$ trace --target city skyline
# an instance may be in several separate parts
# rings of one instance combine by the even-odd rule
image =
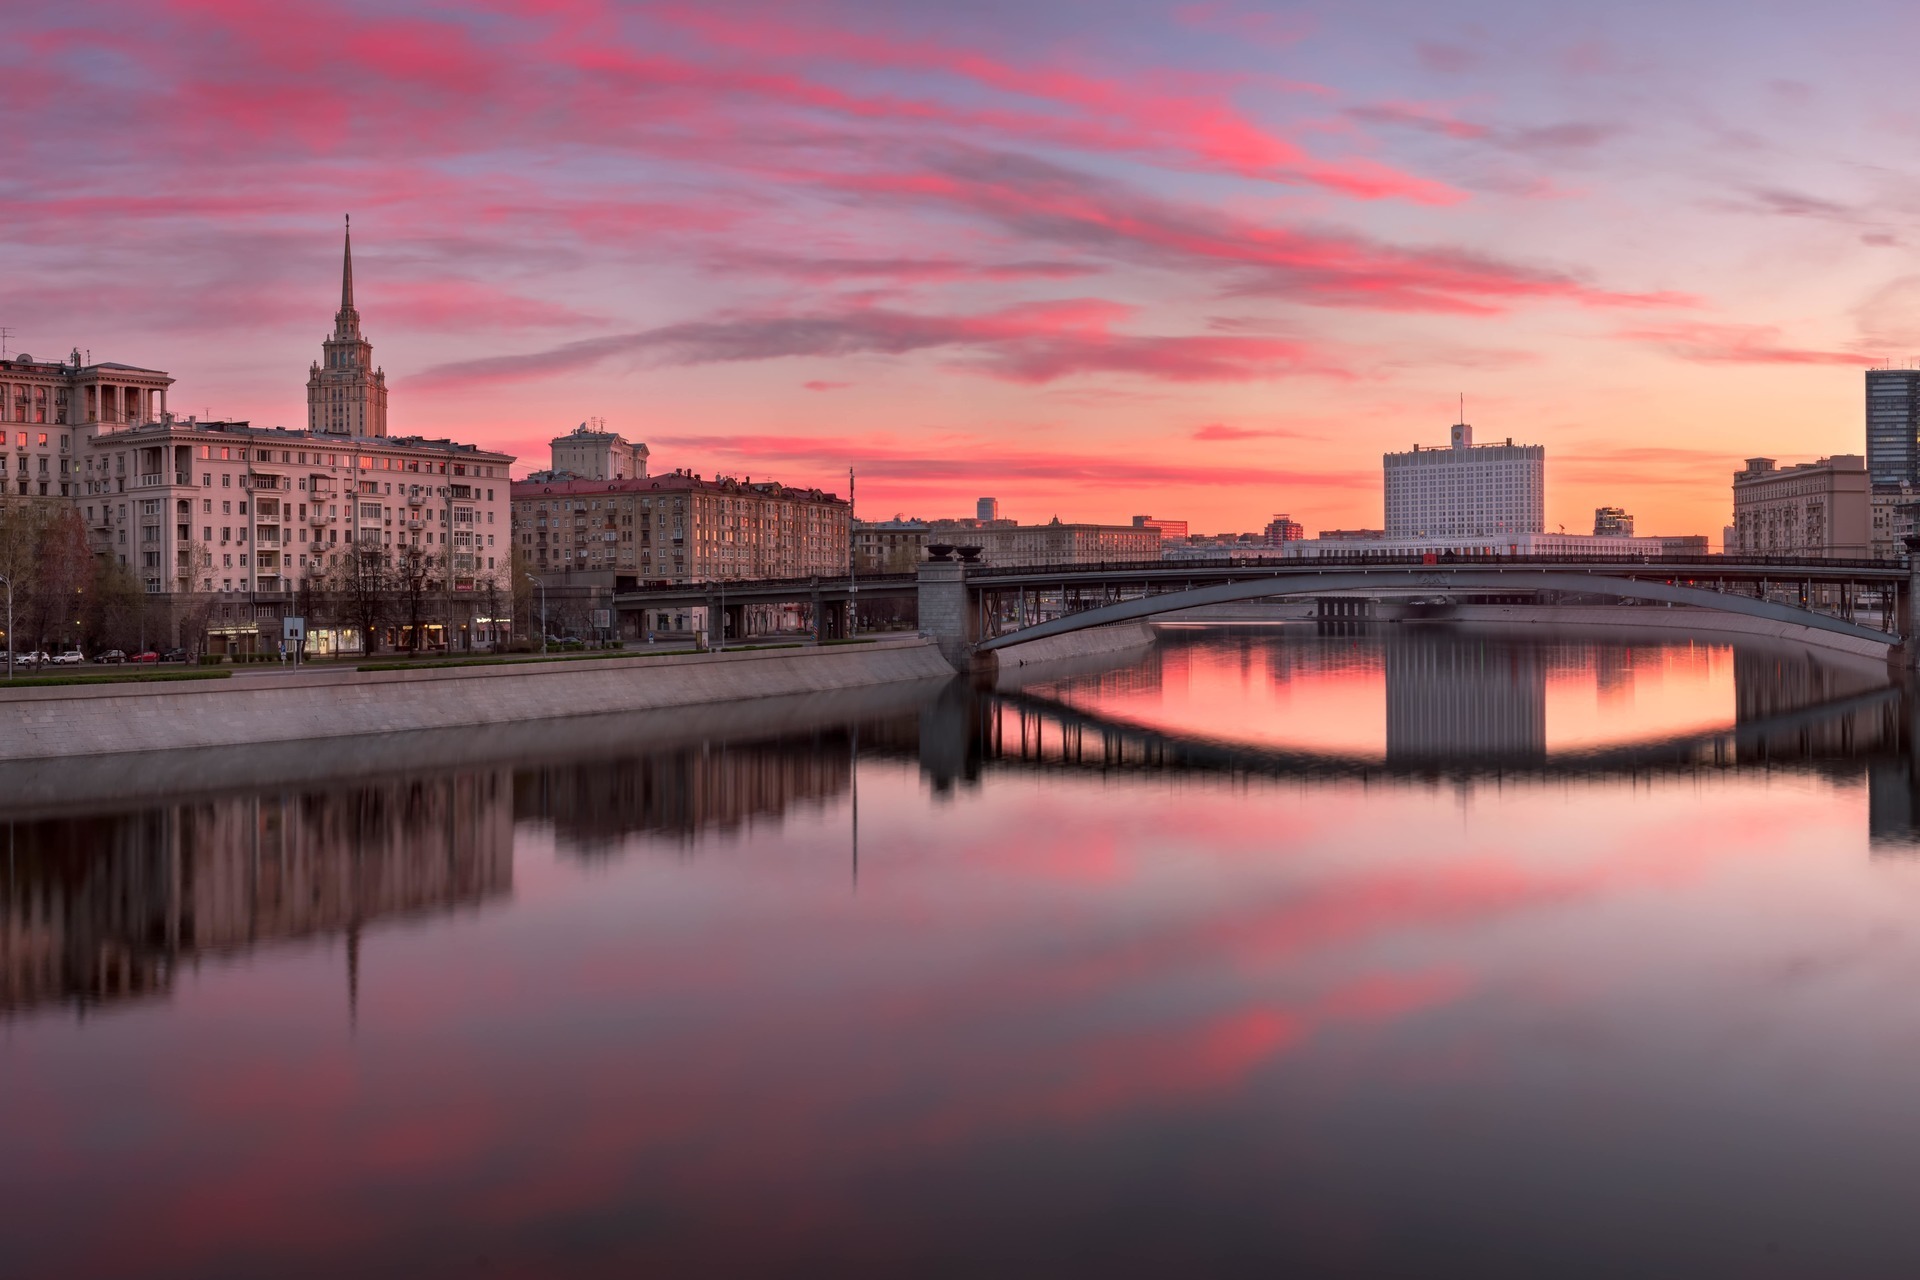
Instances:
[[[975,7],[964,14],[883,6],[502,5],[485,10],[108,5],[24,16],[0,59],[0,101],[35,128],[12,135],[0,318],[14,350],[57,359],[70,349],[175,373],[174,410],[299,427],[318,299],[338,288],[340,214],[359,224],[358,300],[393,387],[393,432],[468,439],[537,464],[547,439],[594,415],[671,466],[833,487],[857,466],[864,515],[962,513],[987,491],[1024,519],[1124,521],[1139,511],[1253,530],[1286,508],[1313,530],[1379,523],[1378,455],[1436,439],[1453,417],[1547,449],[1546,527],[1586,528],[1596,507],[1624,506],[1649,533],[1714,533],[1728,520],[1727,479],[1751,455],[1794,462],[1864,450],[1861,369],[1920,350],[1920,281],[1902,237],[1907,179],[1877,160],[1916,126],[1872,74],[1893,85],[1900,10],[1870,6],[1839,30],[1706,4],[1662,14],[1657,44],[1632,6],[1581,19],[1478,3],[1439,16],[1395,3],[1284,11],[1254,5]],[[1678,52],[1710,41],[1721,54],[1708,68]]]

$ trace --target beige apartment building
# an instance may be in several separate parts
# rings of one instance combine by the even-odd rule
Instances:
[[[996,525],[977,528],[930,526],[929,543],[949,542],[957,546],[981,546],[981,563],[1000,567],[1041,567],[1050,565],[1120,563],[1161,559],[1163,534],[1159,528],[1085,523],[1064,523],[1057,519],[1045,525]]]
[[[630,442],[618,433],[605,430],[603,421],[596,419],[550,441],[552,470],[533,478],[548,480],[613,480],[646,478],[650,451],[644,443]]]
[[[321,359],[309,370],[307,430],[177,418],[165,406],[172,379],[164,372],[117,364],[85,364],[77,350],[65,364],[43,364],[23,355],[0,361],[1,475],[6,493],[68,498],[84,520],[91,550],[128,568],[151,595],[208,597],[215,649],[270,647],[297,592],[336,565],[345,547],[376,547],[390,564],[402,547],[422,548],[434,578],[436,643],[470,646],[483,625],[474,603],[488,584],[509,591],[511,455],[453,442],[387,435],[387,389],[354,305],[350,238],[344,248],[341,302]],[[352,641],[343,633],[310,630],[310,647],[322,652]],[[170,636],[170,622],[154,640],[198,645],[200,636]]]
[[[849,503],[838,495],[779,484],[675,473],[637,480],[520,481],[513,486],[513,530],[521,553],[532,569],[554,586],[559,577],[591,573],[653,581],[683,582],[843,575],[848,568]]]
[[[98,428],[157,420],[166,415],[166,394],[173,380],[164,372],[111,363],[86,364],[76,349],[65,363],[44,362],[24,353],[0,360],[0,492],[20,496],[72,497],[77,491],[83,440]]]
[[[1732,542],[1724,548],[1728,554],[1862,558],[1873,556],[1871,489],[1865,459],[1858,455],[1837,455],[1781,469],[1772,458],[1749,458],[1744,469],[1734,473]]]

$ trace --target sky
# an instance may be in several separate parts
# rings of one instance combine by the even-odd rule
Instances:
[[[1920,179],[1910,162],[1920,111],[1907,63],[1920,15],[1891,2],[1833,8],[1716,3],[1539,6],[1511,0],[1297,5],[1046,0],[605,3],[601,0],[260,4],[235,0],[93,0],[82,6],[6,4],[0,52],[0,320],[13,350],[167,369],[174,411],[304,426],[306,374],[337,307],[342,217],[354,217],[356,303],[391,388],[390,431],[473,441],[545,466],[547,440],[592,417],[651,448],[653,466],[844,489],[853,467],[861,517],[966,515],[984,494],[1021,521],[1187,518],[1197,531],[1256,529],[1283,511],[1313,531],[1381,524],[1380,453],[1444,441],[1462,403],[1478,437],[1547,447],[1547,527],[1588,532],[1596,505],[1625,505],[1643,533],[1717,533],[1730,516],[1730,475],[1748,455],[1791,461],[1864,449],[1862,369],[1920,356]]]

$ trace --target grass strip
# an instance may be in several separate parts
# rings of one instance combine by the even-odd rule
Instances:
[[[17,677],[10,681],[0,680],[0,689],[11,688],[106,684],[171,682],[201,680],[223,680],[231,677],[231,670],[195,670],[178,671],[56,675]]]
[[[690,649],[605,651],[541,656],[537,655],[484,656],[469,659],[411,662],[407,661],[363,664],[354,668],[361,672],[382,672],[444,669],[466,667],[520,665],[547,663],[589,661],[623,658],[643,658],[691,655],[721,651]],[[734,652],[798,648],[805,647],[797,642],[784,644],[735,646],[723,652]]]

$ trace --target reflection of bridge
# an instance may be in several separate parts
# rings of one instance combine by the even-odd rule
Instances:
[[[1599,557],[1533,556],[1391,557],[1353,555],[1273,562],[1227,561],[1054,566],[1034,568],[984,566],[949,560],[926,562],[915,577],[887,575],[858,582],[859,596],[870,599],[915,598],[922,631],[935,637],[955,664],[1025,641],[1196,607],[1280,596],[1359,593],[1485,593],[1555,591],[1700,607],[1829,632],[1866,642],[1894,645],[1908,626],[1883,629],[1856,621],[1857,605],[1870,593],[1882,604],[1878,618],[1906,619],[1911,595],[1909,569],[1895,562],[1773,557]],[[706,605],[717,629],[720,617],[752,603],[811,602],[822,638],[835,634],[851,591],[846,580],[805,579],[785,582],[737,582],[654,589],[618,596],[617,606],[625,611]]]

